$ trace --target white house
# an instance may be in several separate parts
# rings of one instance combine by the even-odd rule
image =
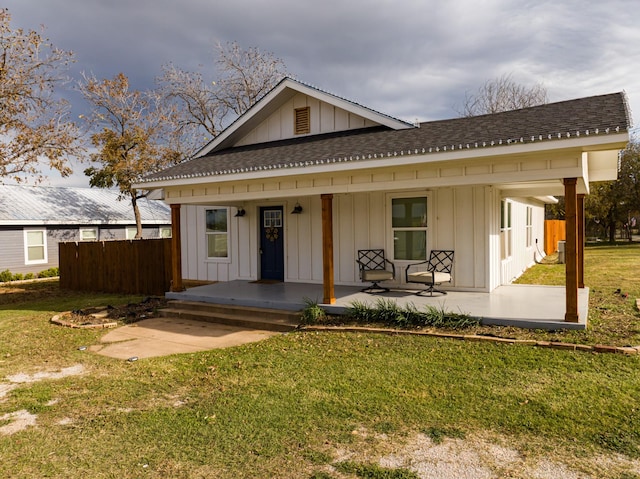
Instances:
[[[555,201],[553,194],[567,197],[567,321],[578,321],[573,298],[582,282],[581,214],[584,195],[589,193],[589,182],[616,179],[619,150],[628,143],[630,118],[624,93],[608,94],[489,115],[410,124],[288,78],[285,79],[197,154],[195,158],[145,178],[137,187],[161,192],[172,209],[175,247],[174,288],[182,288],[182,277],[197,280],[270,280],[323,284],[324,303],[332,303],[334,285],[361,285],[356,259],[358,249],[382,248],[400,272],[409,263],[426,257],[431,249],[455,250],[452,290],[491,293],[497,286],[509,283],[533,263],[535,251],[543,246],[544,203]],[[403,275],[397,273],[393,287],[406,288]]]

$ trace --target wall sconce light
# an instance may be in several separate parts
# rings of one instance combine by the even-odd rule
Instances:
[[[246,212],[244,209],[245,208],[240,207],[239,209],[238,207],[236,214],[233,216],[237,217],[241,217],[245,216]]]
[[[301,205],[298,203],[297,202],[293,209],[291,213],[292,214],[298,214],[302,213],[303,209]]]

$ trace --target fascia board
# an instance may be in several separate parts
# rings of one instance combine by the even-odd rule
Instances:
[[[289,80],[285,79],[278,85],[268,93],[242,115],[237,120],[224,130],[210,142],[194,154],[192,158],[203,156],[214,150],[219,145],[232,135],[245,124],[260,113],[264,108],[287,88],[289,88]]]
[[[262,98],[213,140],[194,155],[195,158],[208,154],[234,135],[240,129],[259,115],[273,101],[282,96],[285,101],[297,92],[316,98],[321,101],[351,112],[372,121],[394,129],[401,129],[414,128],[412,124],[393,118],[357,104],[316,89],[287,78]],[[293,92],[289,95],[284,94],[287,89]]]
[[[323,102],[327,103],[365,118],[376,123],[386,126],[395,130],[402,129],[415,128],[415,126],[409,123],[388,116],[365,107],[325,92],[320,91],[306,85],[295,83],[295,89],[302,93],[316,98]]]
[[[505,157],[513,155],[523,155],[567,150],[586,151],[624,148],[628,140],[628,134],[619,134],[597,135],[570,139],[558,140],[561,144],[554,141],[552,145],[558,147],[554,148],[549,148],[549,142],[544,140],[534,143],[506,145],[491,147],[466,148],[442,152],[403,155],[399,154],[385,158],[372,160],[367,159],[316,164],[303,167],[277,167],[242,173],[173,179],[156,181],[134,184],[134,188],[148,190],[160,188],[228,182],[304,175],[323,174],[330,172],[344,172],[376,168],[411,166],[418,164],[427,164],[451,161],[458,161]]]

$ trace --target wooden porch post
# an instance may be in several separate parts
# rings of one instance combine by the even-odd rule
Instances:
[[[584,201],[586,195],[582,194],[578,194],[577,197],[577,248],[578,286],[580,288],[585,288],[584,279],[584,257],[585,235]]]
[[[566,305],[565,322],[579,322],[578,309],[578,259],[577,254],[578,246],[577,229],[578,231],[577,210],[576,178],[564,178],[566,215],[565,214],[566,223],[566,247],[565,251],[566,271]]]
[[[333,235],[332,214],[332,204],[333,194],[321,194],[322,206],[322,240],[323,262],[323,303],[328,304],[335,304],[334,279]]]
[[[184,291],[185,289],[182,283],[181,252],[180,210],[181,206],[180,204],[171,204],[172,244],[171,242],[172,271],[171,292],[177,292]]]

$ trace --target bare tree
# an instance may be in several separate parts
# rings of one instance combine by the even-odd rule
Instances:
[[[179,128],[189,143],[194,143],[198,146],[218,135],[230,120],[242,114],[267,93],[283,78],[288,75],[283,61],[270,53],[263,52],[257,48],[242,49],[236,42],[216,45],[217,56],[216,65],[220,75],[217,80],[209,82],[204,80],[202,73],[185,71],[172,64],[163,67],[163,74],[158,80],[162,93],[167,101],[179,106],[180,113]]]
[[[37,32],[10,28],[11,17],[7,9],[0,9],[0,181],[10,177],[19,182],[33,176],[38,181],[43,179],[42,167],[58,170],[62,176],[67,176],[72,172],[67,161],[69,157],[81,152],[78,129],[74,123],[68,120],[69,106],[66,101],[55,96],[54,90],[66,81],[64,73],[73,59],[73,53],[57,49]]]
[[[134,189],[132,185],[144,175],[165,168],[182,160],[180,137],[175,128],[176,121],[173,110],[167,109],[156,92],[145,92],[130,90],[128,78],[122,72],[113,78],[99,81],[94,77],[84,75],[78,87],[84,97],[92,105],[92,112],[85,118],[91,131],[91,144],[98,151],[90,155],[90,160],[97,165],[85,169],[85,174],[90,177],[91,187],[108,188],[118,186],[121,198],[130,198],[134,213],[137,229],[136,239],[142,237],[141,219],[137,201],[147,193]]]
[[[222,75],[218,82],[218,99],[225,108],[224,114],[231,112],[239,116],[247,110],[263,96],[271,90],[283,77],[287,76],[286,67],[283,61],[272,54],[263,52],[254,47],[244,50],[236,43],[232,42],[225,45],[218,44],[217,49],[219,57],[217,63]]]
[[[463,116],[471,116],[494,113],[523,108],[544,104],[548,102],[547,90],[542,84],[538,83],[531,87],[527,87],[517,83],[511,78],[511,75],[504,75],[496,79],[488,81],[473,94],[466,93],[464,103],[461,111],[457,111]]]

